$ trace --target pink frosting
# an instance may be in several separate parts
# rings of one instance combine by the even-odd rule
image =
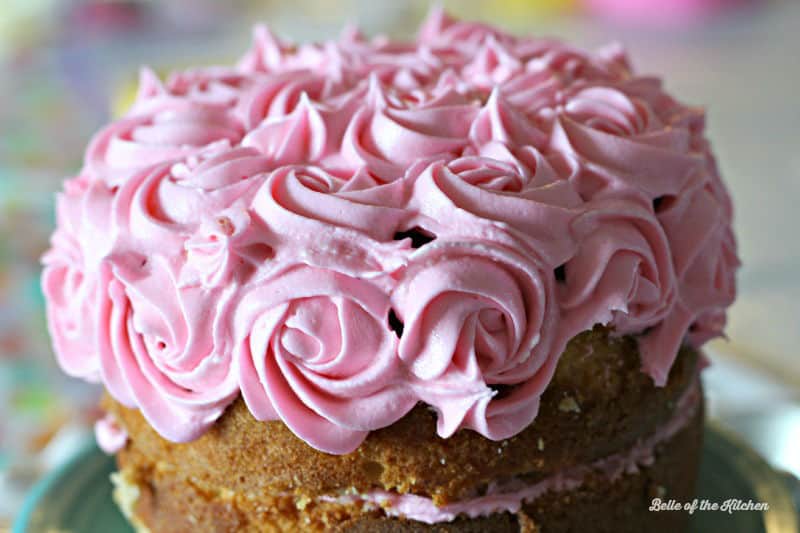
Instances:
[[[421,401],[438,411],[438,433],[445,437],[465,427],[497,440],[517,434],[536,417],[539,402],[568,339],[598,323],[639,338],[643,369],[663,385],[681,343],[697,346],[722,333],[726,309],[735,296],[736,246],[731,229],[732,209],[705,136],[703,114],[667,96],[656,78],[636,76],[618,44],[589,53],[552,40],[514,37],[484,24],[458,21],[434,10],[414,42],[398,43],[381,36],[370,40],[350,28],[336,41],[296,45],[280,40],[263,27],[256,27],[253,46],[235,66],[200,68],[172,74],[163,82],[145,68],[136,101],[128,114],[100,131],[87,148],[84,167],[58,197],[58,223],[42,274],[49,325],[58,361],[69,375],[102,382],[117,400],[140,411],[167,438],[183,442],[201,435],[240,393],[257,419],[282,421],[312,446],[331,453],[348,453],[371,431],[389,425]]]
[[[107,415],[96,421],[94,428],[97,442],[102,451],[108,454],[115,454],[124,448],[128,440],[128,434],[116,421],[111,415]]]

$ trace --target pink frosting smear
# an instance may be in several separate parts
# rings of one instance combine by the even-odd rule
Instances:
[[[101,130],[88,145],[82,170],[65,184],[57,200],[57,225],[42,276],[50,332],[59,363],[69,375],[101,383],[119,403],[136,408],[164,438],[183,443],[201,436],[240,394],[258,420],[281,420],[312,447],[337,455],[354,451],[369,432],[392,424],[421,401],[436,410],[442,438],[466,427],[494,440],[510,437],[529,425],[568,340],[599,323],[639,340],[643,370],[662,386],[681,344],[696,346],[722,334],[726,310],[735,297],[736,245],[732,231],[732,207],[704,133],[704,112],[669,97],[658,79],[635,74],[619,45],[586,52],[553,40],[512,36],[484,24],[456,21],[436,9],[424,23],[414,42],[396,42],[348,30],[335,41],[294,45],[257,26],[251,48],[235,65],[179,71],[162,80],[143,69],[138,97],[127,114]]]
[[[124,448],[128,440],[128,434],[116,421],[111,415],[106,415],[95,423],[94,429],[97,442],[101,450],[110,455],[118,452]]]

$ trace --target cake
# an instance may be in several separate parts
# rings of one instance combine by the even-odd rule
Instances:
[[[436,9],[411,43],[367,38],[349,28],[334,42],[293,45],[258,26],[251,49],[233,66],[197,68],[174,73],[164,81],[145,68],[130,112],[98,132],[87,148],[83,167],[57,197],[57,223],[43,273],[49,327],[58,361],[67,374],[103,385],[105,416],[95,426],[99,445],[116,456],[115,499],[137,531],[615,531],[680,532],[686,525],[686,512],[649,512],[652,498],[688,500],[693,494],[703,429],[702,344],[721,334],[735,293],[736,252],[731,204],[704,132],[704,112],[675,101],[656,78],[636,75],[618,44],[587,52],[554,40],[513,36],[481,23],[457,21]]]

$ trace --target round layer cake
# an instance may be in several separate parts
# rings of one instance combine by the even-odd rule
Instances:
[[[50,330],[59,363],[68,374],[104,385],[107,416],[96,425],[99,445],[118,457],[115,497],[133,525],[143,531],[677,531],[685,526],[685,513],[649,512],[651,498],[691,498],[703,430],[700,345],[721,333],[735,293],[736,247],[731,228],[732,208],[704,134],[704,114],[669,97],[656,78],[635,75],[619,45],[589,53],[552,40],[512,36],[483,24],[456,21],[435,10],[412,43],[346,32],[336,41],[294,46],[257,27],[253,46],[236,65],[175,72],[164,82],[145,69],[132,110],[97,134],[87,149],[84,167],[58,197],[58,222],[43,274]]]

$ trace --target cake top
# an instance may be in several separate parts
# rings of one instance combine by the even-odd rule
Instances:
[[[257,420],[281,420],[311,446],[333,454],[355,450],[370,431],[393,424],[420,401],[436,409],[441,437],[467,427],[495,440],[514,436],[535,418],[540,398],[569,339],[599,323],[639,340],[643,370],[663,386],[681,342],[696,346],[721,333],[735,291],[736,247],[731,228],[732,208],[704,135],[704,113],[671,99],[656,78],[635,75],[619,45],[588,52],[551,40],[514,37],[484,24],[456,21],[434,10],[412,43],[400,43],[347,30],[337,41],[293,46],[257,26],[252,47],[235,66],[192,69],[171,74],[165,82],[143,69],[136,102],[125,116],[102,129],[89,144],[81,173],[67,181],[57,203],[58,222],[43,274],[49,325],[58,359],[66,373],[102,384],[121,403],[139,409],[161,436],[183,442],[200,436],[240,393]]]

